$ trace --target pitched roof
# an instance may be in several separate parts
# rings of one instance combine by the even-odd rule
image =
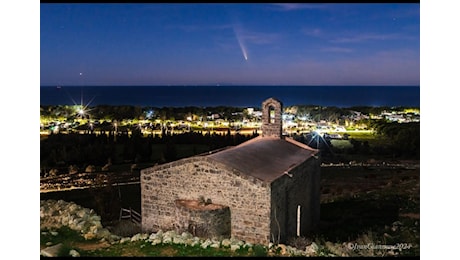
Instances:
[[[318,153],[318,150],[312,148],[304,144],[287,137],[282,139],[274,137],[263,137],[259,136],[239,145],[213,154],[207,155],[208,158],[215,160],[248,175],[252,176],[264,181],[270,182],[289,172],[293,168],[297,166]]]

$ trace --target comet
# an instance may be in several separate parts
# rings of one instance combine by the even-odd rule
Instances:
[[[246,48],[237,30],[234,25],[234,32],[238,42],[244,58],[246,62],[248,60],[248,56]]]

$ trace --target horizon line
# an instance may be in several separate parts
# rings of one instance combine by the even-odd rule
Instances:
[[[217,87],[226,86],[248,86],[253,87],[251,86],[257,87],[262,86],[266,87],[275,86],[281,86],[316,87],[420,87],[420,84],[416,84],[412,85],[408,84],[396,85],[390,84],[392,85],[361,85],[363,84],[357,85],[352,84],[350,85],[308,85],[286,84],[276,84],[278,85],[272,84],[268,85],[262,84],[207,84],[195,84],[191,85],[177,84],[168,84],[138,85],[85,85],[71,85],[73,84],[67,85],[60,84],[54,85],[48,84],[40,85],[40,87],[99,87],[153,87],[157,86],[164,87],[169,87],[182,86],[186,87],[191,86],[189,87],[202,86],[213,86]]]

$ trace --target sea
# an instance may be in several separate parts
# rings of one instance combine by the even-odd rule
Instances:
[[[260,107],[262,102],[268,98],[275,98],[282,102],[284,106],[301,105],[310,105],[342,107],[365,106],[380,107],[384,106],[395,107],[420,107],[420,86],[284,86],[271,86],[217,85],[206,86],[40,86],[40,105],[82,105],[86,106],[109,105],[115,106],[124,105],[147,107],[184,107],[188,106],[207,107],[223,106],[242,107]]]

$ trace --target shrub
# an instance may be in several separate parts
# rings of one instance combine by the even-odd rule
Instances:
[[[312,240],[308,238],[304,237],[293,237],[289,239],[288,238],[287,244],[300,250],[305,250],[306,246],[310,245],[312,242]]]

